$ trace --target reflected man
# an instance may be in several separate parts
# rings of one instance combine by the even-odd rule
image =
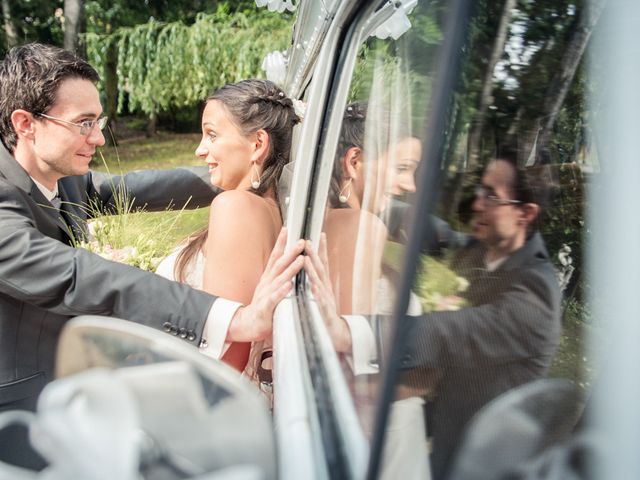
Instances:
[[[540,175],[517,168],[514,158],[506,153],[489,163],[476,190],[476,197],[473,203],[473,236],[453,261],[455,270],[470,283],[464,295],[469,307],[456,311],[434,312],[417,317],[408,317],[404,324],[409,330],[410,343],[403,358],[403,368],[432,368],[439,372],[440,379],[436,386],[428,429],[433,439],[431,462],[433,478],[445,479],[468,420],[486,403],[500,394],[516,386],[544,376],[551,362],[560,339],[560,291],[553,268],[537,226],[542,210],[548,202],[550,181]],[[330,290],[321,286],[325,273],[321,258],[308,247],[309,258],[304,261],[317,298],[337,350],[352,354],[355,373],[376,373],[371,365],[378,357],[375,337],[365,316],[336,316]]]

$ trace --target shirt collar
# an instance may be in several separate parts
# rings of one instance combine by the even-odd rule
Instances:
[[[57,181],[54,187],[54,191],[50,190],[35,179],[32,176],[31,179],[38,188],[50,203],[53,199],[59,195],[58,186]]]
[[[494,271],[498,268],[507,260],[508,256],[505,256],[490,262],[485,259],[487,258],[484,259],[485,265],[486,270],[490,272]]]

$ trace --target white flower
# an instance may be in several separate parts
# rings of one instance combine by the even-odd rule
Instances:
[[[91,237],[95,238],[98,233],[104,229],[105,223],[97,219],[94,219],[94,220],[87,222],[88,231]]]
[[[465,292],[468,288],[470,284],[468,280],[466,278],[458,276],[457,278],[456,276],[457,286],[457,291],[460,292]]]
[[[297,116],[302,120],[304,117],[306,112],[307,104],[301,100],[297,99],[292,99],[294,110]]]
[[[294,11],[296,9],[296,5],[290,0],[255,0],[258,7],[267,6],[268,10],[272,12],[276,11],[282,13],[285,9],[290,11]]]
[[[284,85],[288,61],[282,51],[274,51],[267,54],[264,59],[261,67],[266,73],[267,79],[280,86]]]

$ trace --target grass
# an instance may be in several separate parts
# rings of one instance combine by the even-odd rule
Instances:
[[[196,157],[194,152],[200,140],[200,134],[160,134],[153,138],[136,138],[121,142],[117,148],[108,146],[102,147],[101,151],[104,161],[99,157],[94,159],[93,170],[105,171],[105,162],[112,173],[146,169],[163,169],[189,165],[194,166],[203,164],[202,160]]]
[[[94,158],[92,169],[99,171],[108,171],[114,174],[126,173],[134,170],[157,169],[167,169],[183,166],[194,166],[203,165],[202,160],[196,157],[194,153],[200,139],[200,134],[160,134],[154,138],[138,138],[120,142],[118,147],[104,146]],[[208,220],[208,207],[204,209],[160,212],[127,213],[109,220],[111,226],[118,230],[117,238],[114,247],[119,248],[123,245],[138,245],[142,242],[153,242],[152,249],[156,257],[166,256],[177,244],[188,236],[206,225]]]

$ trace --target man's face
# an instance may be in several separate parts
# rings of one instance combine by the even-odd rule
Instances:
[[[63,177],[77,175],[85,175],[89,170],[89,165],[97,147],[105,144],[105,138],[97,125],[85,135],[80,135],[80,127],[55,120],[40,117],[36,117],[36,131],[33,144],[34,166],[43,178],[54,182]],[[59,86],[54,105],[45,114],[74,123],[78,123],[89,120],[97,120],[102,112],[98,91],[92,82],[84,79],[72,78],[63,81]]]
[[[513,188],[516,173],[514,167],[508,162],[501,160],[496,160],[489,164],[482,177],[481,185],[484,195],[477,195],[472,205],[473,213],[473,219],[472,223],[474,236],[490,250],[495,249],[505,254],[523,246],[526,237],[527,223],[524,218],[522,206],[518,204],[498,203],[504,200],[514,200],[514,193]]]

